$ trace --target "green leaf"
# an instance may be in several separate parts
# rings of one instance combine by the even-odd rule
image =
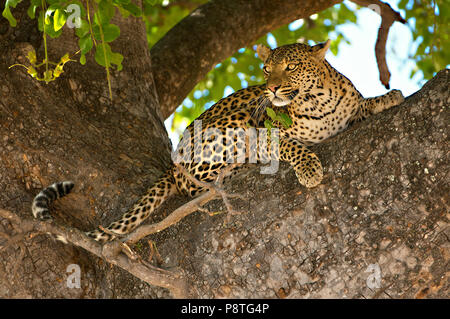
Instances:
[[[109,22],[115,14],[115,8],[111,1],[105,0],[101,0],[98,6],[98,10],[95,15],[94,20],[97,24],[105,25],[109,24]]]
[[[111,65],[111,58],[112,52],[110,46],[106,43],[101,43],[103,44],[99,44],[96,48],[95,57],[96,62],[100,65],[104,67],[110,67]]]
[[[37,8],[38,7],[31,4],[27,10],[27,15],[28,15],[30,19],[34,19],[35,17],[35,12]]]
[[[57,31],[54,30],[54,28],[53,24],[50,24],[45,26],[45,33],[49,35],[52,38],[56,38],[60,36],[62,32],[62,29],[60,29]]]
[[[10,8],[11,7],[15,8],[22,0],[6,0],[4,9],[2,13],[2,16],[6,18],[9,22],[12,27],[14,27],[17,25],[17,21],[12,15]]]
[[[75,29],[75,32],[78,37],[81,38],[85,36],[90,32],[89,27],[89,25],[87,21],[83,19],[81,19],[81,23],[80,27]]]
[[[102,28],[104,40],[106,42],[111,42],[118,38],[120,34],[120,29],[117,25],[111,24],[107,24],[109,25],[103,25]],[[101,41],[100,27],[96,24],[93,28],[94,38],[100,41]]]
[[[140,8],[134,4],[130,2],[130,3],[122,5],[122,8],[126,10],[132,14],[133,16],[138,17],[142,15],[142,11],[141,8]]]
[[[85,65],[86,63],[86,58],[85,54],[81,54],[80,58],[79,62],[80,60],[80,64]]]
[[[35,64],[37,60],[36,58],[36,54],[34,50],[35,49],[31,50],[30,50],[27,55],[28,61],[29,59],[30,64],[34,65]]]
[[[96,62],[100,65],[104,67],[111,67],[111,63],[117,65],[117,69],[119,72],[122,68],[122,65],[123,57],[121,54],[112,52],[110,45],[107,43],[101,43],[103,44],[99,44],[96,48],[95,57]],[[105,58],[106,55],[106,60]]]
[[[56,9],[55,12],[53,19],[54,23],[54,30],[57,31],[61,29],[64,25],[66,22],[67,18],[65,12],[61,9]]]
[[[276,115],[275,111],[271,108],[270,107],[266,107],[266,110],[269,117],[274,121],[276,119]]]
[[[45,24],[50,24],[52,19],[52,15],[57,9],[62,10],[62,8],[60,4],[59,3],[55,3],[51,5],[50,5],[45,12]]]
[[[93,46],[93,42],[91,38],[90,34],[88,34],[82,38],[80,38],[78,42],[81,50],[81,54],[83,55],[87,53],[91,50]]]
[[[31,3],[27,11],[28,16],[32,19],[36,18],[35,17],[36,10],[41,4],[41,0],[31,0]]]
[[[123,16],[121,17],[128,18],[130,16],[130,12],[124,9],[120,6],[118,7],[120,14]]]
[[[121,64],[123,60],[123,55],[119,54],[121,53],[116,53],[112,52],[111,57],[111,63],[117,65],[117,70],[120,71],[122,70],[122,64]]]
[[[274,127],[271,121],[267,120],[265,120],[264,123],[265,128],[269,130],[269,131]]]
[[[283,113],[279,113],[278,116],[279,119],[282,124],[286,129],[290,127],[291,126],[293,122],[292,120],[287,114]]]
[[[23,0],[6,0],[5,5],[5,7],[9,7],[10,6],[14,8],[16,8],[17,4],[18,4]]]
[[[54,30],[54,26],[52,22],[51,24],[51,20],[52,18],[49,19],[49,24],[45,24],[45,33],[50,36],[50,37],[55,38],[59,37],[61,35],[62,31],[61,29],[57,31]],[[41,11],[39,12],[38,23],[38,27],[39,31],[43,32],[44,30],[44,15],[43,11]]]

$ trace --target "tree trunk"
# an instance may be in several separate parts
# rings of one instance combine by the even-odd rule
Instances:
[[[14,63],[27,63],[25,57],[30,49],[36,48],[39,61],[44,58],[41,34],[37,32],[35,20],[31,21],[26,14],[26,3],[22,2],[13,12],[19,22],[16,28],[7,27],[7,19],[1,19],[0,38],[0,95],[0,159],[0,193],[1,207],[29,217],[31,200],[41,188],[56,181],[72,180],[76,183],[75,195],[58,201],[54,215],[57,221],[84,230],[88,230],[117,218],[164,172],[170,162],[170,141],[165,130],[153,81],[144,24],[141,19],[131,17],[114,21],[121,29],[121,35],[112,45],[113,51],[122,53],[125,57],[123,71],[112,73],[113,102],[109,98],[105,69],[97,65],[91,55],[85,67],[73,61],[66,64],[65,71],[58,80],[47,84],[35,81],[21,67],[7,68]],[[130,276],[116,270],[111,273],[108,265],[102,265],[101,260],[70,246],[64,246],[45,235],[38,235],[31,241],[25,241],[21,247],[3,251],[0,266],[0,296],[17,297],[116,297],[153,296],[148,292],[142,293],[137,279],[135,287],[130,290],[124,282],[133,286]],[[72,54],[78,50],[73,30],[64,27],[63,35],[54,41],[48,37],[50,60],[57,61],[67,52]],[[85,284],[82,289],[68,289],[65,283],[67,265],[80,264]],[[12,232],[7,222],[2,221],[0,231]]]

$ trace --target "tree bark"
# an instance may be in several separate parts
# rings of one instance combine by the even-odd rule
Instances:
[[[449,71],[445,70],[399,107],[373,117],[315,148],[322,160],[326,173],[322,186],[309,190],[299,186],[292,170],[284,164],[274,176],[259,175],[259,168],[249,170],[231,182],[232,191],[243,194],[247,200],[234,202],[241,209],[249,213],[231,217],[231,223],[223,225],[224,214],[209,216],[203,213],[193,214],[174,226],[153,236],[163,260],[163,267],[181,267],[201,297],[444,297],[448,288],[448,162],[448,141]],[[88,68],[75,63],[68,64],[62,77],[48,85],[33,80],[22,70],[7,67],[23,60],[29,47],[34,46],[42,59],[41,37],[26,17],[26,7],[22,2],[15,11],[19,23],[16,29],[3,26],[6,20],[0,20],[0,74],[6,75],[0,78],[0,198],[3,208],[23,216],[29,214],[32,199],[42,187],[54,181],[70,179],[76,182],[74,193],[56,202],[52,213],[57,222],[84,230],[113,221],[132,204],[168,165],[170,145],[159,110],[143,28],[137,19],[114,21],[121,27],[121,36],[112,48],[128,57],[122,72],[113,74],[114,101],[109,102],[104,70],[91,61]],[[0,252],[0,297],[62,298],[169,297],[167,290],[153,287],[81,250],[53,240],[46,234],[30,234]],[[63,37],[50,42],[51,59],[57,60],[67,52],[76,52],[72,33],[65,30]],[[69,288],[66,283],[70,263],[81,266],[81,289]],[[188,199],[176,197],[163,206],[150,222],[159,220]],[[366,269],[380,266],[381,288],[368,288]],[[0,233],[14,236],[15,232],[8,220],[0,220]],[[210,211],[225,211],[218,200],[210,205]],[[144,256],[148,256],[146,243],[134,248]],[[0,236],[0,246],[5,242]]]
[[[152,63],[156,86],[160,101],[161,112],[164,118],[169,117],[182,102],[195,86],[214,66],[235,53],[238,49],[248,46],[267,33],[297,19],[306,18],[315,13],[320,12],[342,1],[343,0],[320,0],[286,1],[260,0],[251,1],[245,0],[219,0],[210,2],[199,7],[169,31],[151,50]]]
[[[21,68],[7,68],[16,63],[28,64],[25,57],[30,49],[36,48],[39,61],[43,59],[42,35],[37,30],[36,21],[28,18],[26,12],[27,4],[23,1],[13,12],[19,23],[16,28],[9,27],[6,19],[0,19],[0,138],[0,177],[0,198],[3,208],[29,217],[31,200],[40,189],[56,181],[73,180],[76,184],[75,195],[57,202],[53,215],[58,222],[84,230],[88,230],[117,218],[164,172],[170,162],[171,144],[164,127],[153,79],[144,25],[141,19],[131,17],[123,20],[119,15],[114,22],[120,27],[121,35],[112,45],[113,51],[122,53],[125,57],[123,70],[119,72],[112,71],[113,102],[109,98],[105,69],[97,65],[90,54],[86,67],[74,62],[67,63],[61,78],[48,84],[35,81]],[[130,290],[123,283],[124,271],[109,271],[110,266],[84,252],[56,242],[43,234],[23,243],[20,249],[16,246],[1,252],[0,273],[0,296],[17,297],[82,297],[149,296],[157,296],[139,287],[139,279],[129,281]],[[65,27],[62,36],[56,39],[47,38],[50,61],[57,61],[66,53],[74,54],[78,49],[74,31]],[[82,289],[68,289],[65,283],[66,267],[73,262],[80,265],[87,285]],[[14,234],[10,224],[3,220],[0,224],[0,232]]]
[[[212,217],[202,212],[189,217],[179,224],[153,237],[162,256],[168,261],[166,265],[182,267],[202,298],[447,298],[449,289],[449,174],[449,95],[450,70],[443,70],[401,105],[357,124],[341,134],[314,147],[322,161],[325,171],[322,185],[312,189],[307,189],[299,185],[292,169],[282,162],[276,175],[261,175],[259,166],[250,169],[232,180],[228,191],[243,195],[245,200],[233,200],[234,207],[247,213],[232,216],[230,224],[223,224],[227,214],[221,199],[208,206],[210,211],[223,213]],[[380,279],[378,287],[376,279],[378,274]]]

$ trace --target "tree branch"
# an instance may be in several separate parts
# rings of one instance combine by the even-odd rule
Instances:
[[[123,239],[123,241],[132,244],[147,236],[161,231],[175,224],[187,216],[197,211],[203,211],[202,206],[214,199],[221,197],[227,209],[228,213],[227,221],[231,215],[233,215],[237,213],[232,207],[227,197],[238,197],[240,196],[227,194],[223,189],[223,178],[229,174],[236,164],[232,164],[221,170],[221,171],[217,178],[216,183],[212,184],[206,183],[198,180],[194,177],[181,165],[177,165],[177,169],[191,181],[198,186],[209,190],[196,198],[183,205],[174,211],[167,217],[159,223],[148,225],[144,225],[139,227],[129,235]]]
[[[236,214],[227,197],[237,197],[233,195],[228,195],[223,188],[224,177],[229,175],[236,164],[231,164],[221,171],[214,184],[205,183],[198,180],[194,177],[181,165],[176,166],[184,175],[195,184],[208,190],[207,192],[180,207],[159,223],[141,226],[129,235],[120,240],[114,240],[103,245],[103,246],[91,239],[79,230],[58,225],[52,222],[45,222],[34,219],[22,219],[8,210],[0,209],[0,218],[9,219],[20,232],[12,237],[0,231],[0,236],[6,238],[6,244],[0,247],[0,251],[20,242],[25,239],[27,233],[34,231],[40,233],[50,233],[66,243],[81,247],[106,261],[127,271],[136,277],[152,285],[163,287],[169,289],[175,298],[187,298],[190,294],[187,283],[181,271],[169,271],[158,268],[142,260],[127,244],[132,244],[149,235],[163,230],[173,225],[190,214],[199,210],[208,202],[218,197],[223,199],[229,214],[227,220],[231,215]],[[109,232],[107,230],[100,226],[101,231]]]
[[[381,1],[377,0],[353,0],[351,1],[361,6],[367,7],[378,13],[381,17],[382,21],[379,29],[376,43],[375,48],[375,52],[379,71],[380,75],[380,80],[385,87],[389,90],[390,73],[386,61],[386,44],[389,31],[392,24],[396,21],[403,23],[407,23],[401,16],[398,12],[394,11],[390,5]]]
[[[160,102],[161,111],[164,118],[169,117],[199,81],[218,63],[230,56],[240,48],[247,46],[268,32],[297,19],[306,18],[313,14],[324,10],[343,0],[319,1],[315,0],[295,1],[284,1],[262,0],[255,1],[241,0],[222,0],[220,1],[213,1],[199,7],[175,26],[159,41],[155,44],[151,50],[152,67],[156,86]]]

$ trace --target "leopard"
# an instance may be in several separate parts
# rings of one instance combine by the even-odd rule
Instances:
[[[207,190],[204,184],[194,182],[187,174],[204,183],[213,183],[231,161],[226,160],[226,156],[243,154],[248,159],[249,155],[247,149],[249,139],[244,136],[250,128],[263,129],[268,118],[267,110],[270,106],[275,112],[283,112],[288,115],[292,123],[288,126],[274,123],[275,128],[279,129],[278,142],[269,144],[269,148],[277,144],[276,160],[288,162],[294,171],[299,183],[307,188],[313,188],[320,184],[323,178],[323,168],[319,158],[310,147],[338,134],[356,122],[362,121],[372,116],[402,103],[404,98],[400,90],[392,90],[383,95],[375,97],[364,98],[349,79],[334,68],[325,57],[332,41],[311,45],[304,43],[288,44],[272,49],[260,43],[256,48],[256,54],[263,62],[262,71],[266,83],[241,89],[220,100],[204,112],[187,127],[173,157],[170,167],[122,217],[108,225],[105,231],[98,229],[85,233],[97,242],[103,243],[128,234],[147,219],[162,203],[172,195],[179,194],[195,197]],[[51,219],[48,206],[55,200],[69,193],[75,184],[70,181],[54,183],[41,191],[34,199],[32,205],[32,213],[37,218],[45,220]],[[226,175],[234,175],[235,168]],[[177,165],[182,165],[185,170],[180,170]],[[202,123],[199,130],[195,123]]]

